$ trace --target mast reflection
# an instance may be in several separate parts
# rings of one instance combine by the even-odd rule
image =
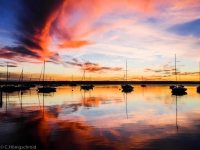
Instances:
[[[178,122],[178,104],[177,99],[178,101],[178,95],[181,99],[181,96],[187,95],[187,93],[186,92],[182,92],[184,93],[172,94],[172,96],[175,96],[176,100],[176,129],[178,134],[178,127],[179,129]]]
[[[126,104],[126,112],[127,118],[128,120],[128,116],[127,105],[127,94],[133,93],[131,92],[134,90],[129,91],[131,90],[126,91],[128,90],[122,90],[122,94],[123,93]]]
[[[128,120],[128,116],[127,103],[127,95],[128,93],[127,92],[123,92],[124,99],[126,104],[126,114]]]

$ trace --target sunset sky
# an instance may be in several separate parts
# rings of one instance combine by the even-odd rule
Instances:
[[[174,55],[177,54],[177,68],[179,72],[178,80],[186,80],[195,81],[199,80],[200,42],[200,0],[102,0],[34,0],[30,1],[24,0],[0,0],[0,72],[1,80],[6,78],[6,66],[9,61],[9,67],[10,79],[18,79],[23,67],[25,79],[29,79],[32,75],[33,80],[38,80],[41,72],[44,60],[46,60],[46,67],[45,71],[47,79],[62,80],[71,80],[73,73],[73,80],[82,80],[83,73],[85,69],[86,81],[91,77],[91,80],[123,80],[127,60],[128,80],[136,81],[141,80],[143,75],[144,80],[175,80],[174,71]]]

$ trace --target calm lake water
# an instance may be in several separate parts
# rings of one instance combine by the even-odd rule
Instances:
[[[3,92],[3,102],[0,108],[0,145],[12,144],[13,145],[36,145],[37,149],[81,149],[110,149],[122,150],[129,149],[164,149],[168,150],[175,149],[200,149],[200,94],[196,92],[196,85],[186,85],[187,91],[187,95],[181,96],[172,96],[169,85],[148,85],[144,88],[139,85],[134,85],[134,91],[127,94],[122,92],[117,85],[96,85],[93,90],[88,91],[80,90],[79,86],[72,88],[68,86],[63,86],[57,87],[57,92],[48,94],[37,93],[36,88],[34,88],[21,94],[17,92],[7,94]]]

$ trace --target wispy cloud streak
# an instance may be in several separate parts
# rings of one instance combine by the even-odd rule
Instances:
[[[63,65],[67,67],[68,66],[78,67],[80,69],[87,72],[94,73],[103,73],[115,71],[122,71],[123,69],[124,68],[116,67],[109,67],[101,66],[97,63],[93,63],[89,61],[86,61],[82,62],[79,60],[75,58],[72,58],[71,61],[67,61],[63,62]]]

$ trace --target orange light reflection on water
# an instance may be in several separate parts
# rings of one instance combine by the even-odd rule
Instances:
[[[52,147],[60,149],[64,149],[73,147],[77,149],[113,148],[116,149],[143,148],[147,148],[156,141],[162,139],[173,139],[174,137],[182,139],[178,135],[183,133],[187,135],[193,134],[194,137],[199,137],[198,133],[200,121],[200,100],[200,94],[196,93],[195,86],[187,86],[188,90],[188,94],[181,97],[179,96],[172,96],[171,91],[168,86],[162,86],[148,85],[144,88],[140,87],[140,85],[136,85],[134,91],[128,94],[124,93],[120,90],[120,86],[96,86],[93,90],[87,91],[80,90],[80,87],[73,88],[65,86],[59,88],[56,93],[44,95],[42,94],[38,95],[33,91],[31,97],[29,92],[24,94],[21,101],[18,100],[18,96],[11,94],[7,100],[7,109],[5,106],[5,99],[3,99],[3,106],[0,110],[1,121],[0,128],[1,128],[0,133],[6,137],[13,135],[2,128],[4,125],[15,124],[11,129],[13,133],[19,134],[19,137],[24,137],[27,133],[33,141],[47,149]],[[8,141],[2,140],[1,144],[8,142]],[[20,138],[15,138],[15,140],[20,142]],[[26,128],[26,131],[22,131],[21,129]],[[8,140],[11,144],[14,141]],[[22,123],[18,120],[23,120],[23,123]],[[41,102],[37,102],[39,98]],[[23,102],[22,107],[20,102]]]

